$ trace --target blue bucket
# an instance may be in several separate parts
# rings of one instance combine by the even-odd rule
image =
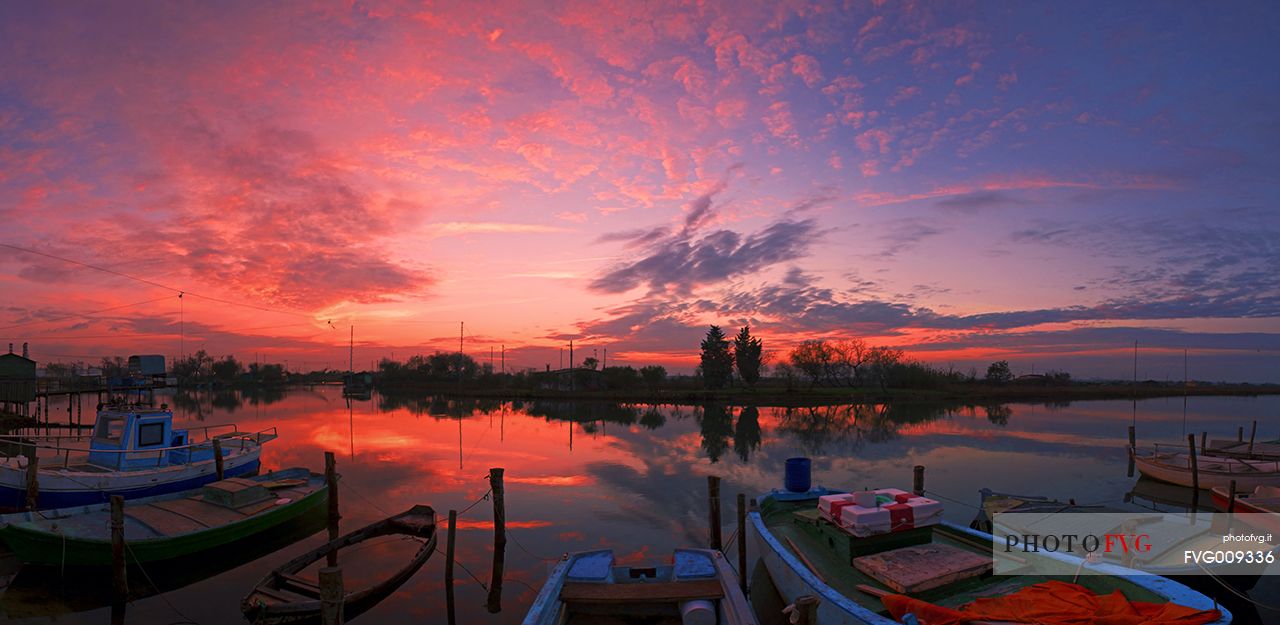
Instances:
[[[807,492],[811,487],[811,460],[805,456],[786,459],[784,485],[787,491],[796,493]]]

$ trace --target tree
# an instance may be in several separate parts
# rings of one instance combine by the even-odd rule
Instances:
[[[790,352],[789,359],[792,366],[810,379],[810,387],[827,376],[833,359],[832,349],[823,340],[806,340]]]
[[[241,363],[235,359],[233,355],[229,355],[220,360],[215,362],[210,366],[212,374],[218,381],[226,383],[234,382],[240,375],[243,371],[243,367]]]
[[[855,386],[860,384],[863,371],[862,367],[867,363],[869,356],[869,347],[863,339],[856,338],[834,342],[831,346],[833,361],[833,377],[843,379],[848,386]]]
[[[102,371],[102,375],[109,378],[122,378],[128,376],[128,371],[127,360],[119,356],[102,358],[100,367]]]
[[[582,362],[580,366],[581,368],[594,370],[598,367],[599,363],[597,359],[593,357],[586,357]]]
[[[719,326],[711,325],[704,340],[701,344],[701,367],[705,385],[709,388],[722,388],[730,382],[733,370],[734,361],[729,349],[729,343]]]
[[[1014,379],[1008,361],[1002,360],[991,363],[987,369],[986,380],[988,383],[1000,385],[1008,383]]]
[[[871,374],[877,382],[882,392],[886,390],[889,380],[895,369],[899,367],[905,355],[903,350],[880,346],[870,348],[867,353],[867,362]]]
[[[640,368],[640,375],[644,382],[651,392],[656,393],[666,379],[667,375],[665,368],[659,365],[649,365]]]
[[[744,326],[735,338],[733,358],[739,375],[748,387],[753,388],[760,377],[761,371],[763,346],[761,339],[752,337],[749,331],[749,326]]]

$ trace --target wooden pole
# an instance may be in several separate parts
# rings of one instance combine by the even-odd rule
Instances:
[[[1195,439],[1194,434],[1188,434],[1189,452],[1190,452],[1189,459],[1190,467],[1192,475],[1192,486],[1193,490],[1192,497],[1192,510],[1198,507],[1199,486],[1198,465],[1196,456]]]
[[[818,597],[811,595],[804,595],[797,598],[795,605],[798,615],[798,620],[797,625],[818,625],[817,608],[820,601]]]
[[[330,543],[338,538],[339,523],[340,517],[335,452],[325,451],[325,471],[328,501],[328,536]],[[337,549],[330,549],[327,554],[327,566],[332,567],[337,567]]]
[[[341,625],[343,621],[343,605],[345,597],[341,568],[329,566],[319,569],[319,579],[321,606],[320,613],[322,625]]]
[[[721,527],[720,484],[720,478],[717,476],[708,476],[709,512],[709,548],[715,550],[722,550]]]
[[[1257,420],[1253,420],[1249,442],[1248,454],[1249,452],[1250,456],[1253,452],[1255,439],[1256,435],[1257,425]]]
[[[33,446],[29,455],[26,476],[26,510],[33,511],[38,508],[38,500],[39,484],[38,480],[39,462],[35,447]]]
[[[448,625],[456,625],[454,586],[454,570],[456,526],[457,510],[450,510],[448,518],[447,539],[445,570],[445,581],[447,616]]]
[[[216,475],[218,481],[223,480],[225,476],[223,455],[220,439],[215,438],[212,442],[214,455]]]
[[[110,499],[110,526],[112,550],[112,574],[114,595],[117,600],[124,600],[128,595],[127,572],[125,553],[124,530],[124,500],[122,496],[112,495]]]
[[[1237,492],[1237,484],[1236,480],[1231,480],[1229,487],[1229,498],[1226,513],[1233,513],[1234,509]]]
[[[925,491],[924,483],[925,467],[922,465],[916,465],[913,469],[913,493],[917,496],[923,496]]]
[[[744,596],[748,591],[747,574],[746,570],[747,558],[746,531],[746,503],[745,494],[740,492],[737,496],[737,534],[739,583]]]
[[[1134,461],[1136,454],[1136,430],[1135,426],[1131,425],[1128,428],[1129,450],[1129,459],[1127,477],[1133,477],[1135,468]]]
[[[1201,439],[1200,448],[1200,452],[1203,456],[1205,450],[1207,449],[1207,432],[1202,432]]]
[[[1238,429],[1238,442],[1243,442],[1243,426],[1239,426]]]
[[[505,511],[503,478],[504,468],[490,468],[490,484],[493,496],[494,552],[491,581],[487,602],[487,610],[491,613],[498,613],[501,609],[501,597],[505,558],[505,547],[506,543],[505,528]]]

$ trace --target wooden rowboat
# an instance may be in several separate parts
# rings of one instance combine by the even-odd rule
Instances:
[[[523,625],[573,625],[577,623],[643,623],[647,625],[678,625],[689,622],[708,622],[723,625],[753,625],[758,623],[739,586],[738,579],[720,551],[701,549],[676,549],[671,565],[648,567],[616,566],[612,550],[587,551],[565,555],[550,575],[523,621]]]
[[[1231,481],[1235,481],[1239,490],[1250,491],[1259,486],[1280,485],[1280,461],[1266,461],[1218,457],[1197,457],[1198,484],[1201,489],[1228,487]],[[1194,486],[1188,453],[1157,452],[1145,455],[1134,455],[1135,466],[1143,475],[1158,480],[1188,487]]]
[[[430,506],[416,505],[407,511],[379,521],[327,543],[278,567],[261,580],[255,588],[240,603],[246,618],[255,623],[284,623],[317,618],[321,610],[320,591],[317,581],[302,576],[303,569],[325,558],[330,551],[337,550],[341,559],[342,550],[378,537],[400,535],[417,544],[416,552],[404,565],[389,576],[367,587],[346,590],[343,606],[345,618],[351,619],[367,610],[392,593],[417,572],[435,550],[437,542],[435,512]]]
[[[1233,513],[1248,513],[1246,517],[1242,517],[1245,523],[1280,536],[1280,487],[1272,486],[1259,486],[1250,492],[1236,492]],[[1212,489],[1214,506],[1220,510],[1227,511],[1230,501],[1229,488],[1216,487]]]
[[[777,592],[786,604],[806,595],[818,597],[817,622],[827,625],[899,625],[886,611],[880,597],[894,592],[953,609],[979,598],[1006,595],[1051,579],[1071,580],[1086,565],[1095,574],[1078,576],[1075,583],[1098,595],[1120,590],[1128,600],[1157,603],[1172,602],[1198,610],[1215,609],[1213,600],[1177,582],[1107,563],[1085,564],[1080,558],[1060,553],[1045,554],[1045,561],[1036,566],[1057,571],[1049,575],[990,575],[993,535],[946,522],[880,536],[877,540],[910,542],[921,538],[897,535],[929,529],[928,542],[876,552],[870,556],[890,565],[876,568],[857,566],[865,557],[857,554],[849,536],[821,517],[816,508],[818,497],[836,492],[818,488],[802,493],[775,491],[763,496],[748,516],[749,533]],[[1232,615],[1220,607],[1220,616],[1212,625],[1228,625]],[[986,560],[987,572],[974,574],[979,560]]]
[[[127,563],[132,564],[159,562],[204,555],[324,508],[328,498],[324,476],[300,467],[249,478],[230,478],[209,484],[198,490],[127,501],[124,506],[124,534]],[[110,504],[94,505],[0,516],[0,537],[23,562],[49,565],[94,566],[111,565]]]

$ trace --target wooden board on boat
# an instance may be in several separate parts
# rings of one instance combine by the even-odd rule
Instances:
[[[724,590],[719,579],[667,582],[619,583],[607,584],[599,583],[565,582],[560,593],[560,600],[569,603],[664,603],[681,602],[699,599],[717,599],[724,596]]]
[[[906,547],[871,555],[854,558],[853,563],[855,568],[900,593],[914,594],[961,580],[980,576],[991,571],[993,567],[992,558],[943,544]]]

